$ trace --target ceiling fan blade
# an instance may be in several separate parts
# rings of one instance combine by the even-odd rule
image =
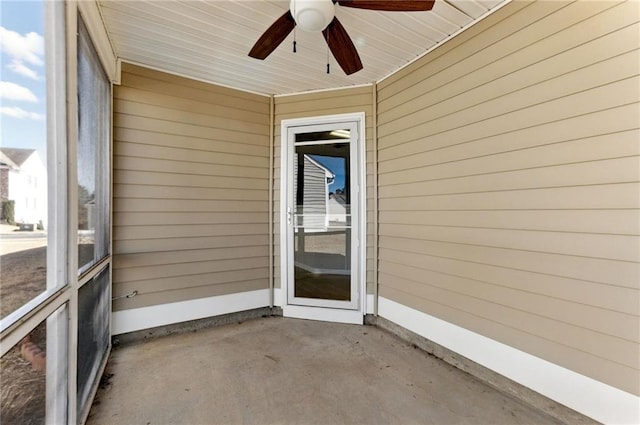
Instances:
[[[288,11],[279,18],[265,31],[252,48],[248,55],[254,58],[263,60],[273,52],[286,38],[296,25],[294,18],[289,11]]]
[[[338,19],[335,17],[323,32],[324,37],[334,57],[345,73],[349,75],[358,71],[363,68],[360,58],[356,49],[348,34]]]
[[[432,10],[435,0],[338,0],[337,2],[340,6],[381,11],[397,11],[401,12],[424,11]]]

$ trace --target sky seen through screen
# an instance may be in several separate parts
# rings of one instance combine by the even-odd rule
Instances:
[[[36,149],[42,162],[46,165],[46,73],[44,49],[44,9],[42,1],[11,1],[1,0],[0,6],[0,146],[10,148]]]
[[[334,192],[339,189],[345,189],[345,171],[346,163],[345,158],[339,157],[333,157],[318,155],[311,155],[312,158],[324,166],[331,171],[335,175],[335,179],[329,186],[329,191]]]

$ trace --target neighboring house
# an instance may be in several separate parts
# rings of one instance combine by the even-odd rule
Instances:
[[[47,176],[46,169],[35,149],[8,148],[2,147],[0,151],[0,197],[2,201],[9,200],[15,201],[15,211],[14,218],[16,223],[35,224],[42,223],[46,228],[47,212]]]
[[[308,155],[304,154],[304,171],[302,175],[303,183],[301,194],[302,198],[302,203],[297,205],[297,223],[304,226],[306,232],[322,231],[326,231],[329,224],[329,185],[335,180],[335,174],[330,170]],[[294,193],[298,193],[298,181],[294,181]]]
[[[345,194],[340,191],[336,191],[335,193],[330,193],[328,203],[328,220],[330,224],[334,223],[336,225],[340,226],[344,226],[347,222],[347,202]]]

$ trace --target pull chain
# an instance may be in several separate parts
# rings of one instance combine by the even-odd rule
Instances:
[[[293,34],[294,34],[293,39],[293,53],[296,53],[297,51],[296,44],[297,46],[296,37],[296,28],[294,25]],[[294,15],[295,17],[295,2],[293,2],[291,12],[293,17]]]
[[[327,33],[327,58],[326,73],[329,74],[330,74],[330,66],[329,59],[330,61],[329,52],[329,38],[330,36],[328,32]]]

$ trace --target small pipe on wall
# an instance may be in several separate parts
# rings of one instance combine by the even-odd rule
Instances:
[[[274,96],[270,95],[269,122],[269,164],[268,203],[269,201],[268,211],[269,253],[269,307],[273,309],[274,303],[274,229],[273,220],[274,222],[273,211],[274,183],[274,163],[274,119]]]
[[[377,130],[378,126],[377,107],[377,84],[375,81],[372,85],[372,118],[373,123],[372,134],[373,164],[373,223],[373,279],[374,301],[374,316],[378,317],[378,298],[379,294],[378,281],[378,199],[378,134]]]

